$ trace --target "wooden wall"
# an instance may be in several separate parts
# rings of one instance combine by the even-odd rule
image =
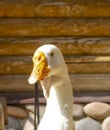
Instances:
[[[0,92],[3,93],[20,92],[24,93],[33,92],[34,87],[30,86],[27,81],[27,80],[32,69],[32,62],[31,58],[36,48],[44,44],[52,43],[59,47],[62,51],[64,55],[66,63],[67,63],[71,79],[73,85],[74,91],[79,92],[81,91],[86,92],[105,92],[110,91],[110,17],[110,4],[109,0],[94,0],[90,1],[86,0],[81,1],[79,0],[33,0],[26,0],[20,1],[14,0],[1,0],[0,3]]]

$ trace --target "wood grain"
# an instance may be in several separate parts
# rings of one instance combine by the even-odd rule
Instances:
[[[95,93],[91,92],[75,92],[74,95],[74,103],[81,103],[85,104],[86,102],[86,104],[92,102],[103,102],[110,103],[110,93],[108,92],[102,92],[98,91],[100,92],[93,92]],[[7,103],[12,105],[13,104],[33,104],[35,103],[34,94],[33,92],[30,92],[26,93],[10,93],[10,95],[7,93],[0,93],[0,96],[4,96],[6,98],[7,102]],[[39,99],[39,104],[45,104],[46,102],[45,97],[44,99],[43,95],[40,94]]]
[[[110,72],[110,68],[109,70],[110,64],[110,63],[82,63],[78,64],[66,64],[68,65],[68,69],[70,73],[79,74],[109,74]]]
[[[81,91],[81,92],[85,91],[89,92],[93,92],[102,91],[100,92],[110,91],[110,82],[109,84],[110,78],[110,74],[72,74],[71,76],[70,74],[72,84],[73,86],[73,90],[76,91]]]
[[[24,92],[20,93],[22,92],[18,93],[20,92],[12,93],[14,92],[6,93],[8,92],[2,93],[1,91],[0,96],[4,97],[3,96],[6,98],[7,102],[7,104],[12,104],[10,105],[15,104],[31,104],[35,102],[34,97],[34,93],[32,92],[22,93]]]
[[[10,19],[6,18],[6,19],[1,18],[0,21],[0,36],[19,36],[23,37],[37,36],[41,37],[50,36],[86,36],[110,36],[110,19],[101,19],[103,18],[95,19],[68,19],[58,18],[60,19],[49,18],[41,19],[43,18],[33,19],[17,19],[19,18],[13,19],[14,18]]]
[[[0,59],[0,74],[19,74],[17,75],[22,74],[27,74],[31,72],[32,68],[33,64],[32,66],[32,61],[30,57],[25,57],[27,56],[23,57],[18,57],[20,56],[16,57],[0,57],[1,61]]]
[[[70,58],[72,59],[68,58],[64,60],[68,63],[67,64],[69,72],[69,73],[80,74],[92,74],[90,73],[97,74],[105,74],[103,73],[109,74],[110,72],[110,58],[109,56],[105,57],[93,57],[89,56],[91,57],[86,56],[88,57],[84,57],[80,56],[82,57],[74,57]],[[8,56],[6,57],[0,57],[0,74],[12,74],[17,75],[15,74],[19,75],[24,74],[22,75],[26,74],[30,74],[32,70],[33,66],[33,64],[31,58],[33,57],[29,56]]]
[[[74,98],[74,103],[85,104],[93,102],[101,102],[110,103],[110,92],[99,92],[101,91],[97,92],[89,92],[91,91],[87,92],[86,91],[84,92],[78,91],[80,92],[74,92],[73,96]],[[43,96],[43,95],[39,97],[39,103],[44,104],[46,103],[46,101],[44,97]],[[31,98],[31,101],[29,100],[25,100],[24,103],[29,102],[31,102],[31,103],[34,102],[34,98],[33,101]],[[22,99],[21,102],[23,102]]]
[[[102,92],[106,91],[110,91],[110,74],[72,74],[70,75],[72,86],[73,86],[73,90],[76,91],[82,91],[80,92],[87,91],[95,92],[99,91]],[[33,92],[34,90],[34,85],[29,85],[27,79],[28,81],[29,75],[0,75],[0,93],[4,92],[7,93],[14,92],[12,93],[19,92],[17,93],[25,92],[25,93],[29,92]],[[39,91],[41,92],[42,90],[40,84],[39,87]]]
[[[90,1],[84,0],[45,0],[25,0],[21,1],[15,0],[1,0],[0,3],[0,96],[5,96],[7,100],[8,104],[25,104],[34,103],[34,85],[28,85],[28,77],[32,70],[33,64],[31,59],[34,52],[38,47],[44,44],[53,44],[57,46],[62,52],[64,56],[69,72],[74,93],[75,103],[86,103],[95,101],[99,101],[106,102],[110,103],[110,52],[110,2],[107,0],[94,0]],[[46,103],[42,95],[42,90],[39,84],[40,97],[39,99],[40,103]]]
[[[76,92],[74,95],[75,99],[75,102],[78,103],[87,103],[85,104],[92,102],[102,102],[109,103],[110,101],[110,92],[82,92],[84,93],[80,92]]]
[[[34,89],[34,85],[29,85],[28,80],[29,75],[1,75],[0,78],[0,92],[10,92],[8,93],[13,92],[32,92]]]
[[[61,1],[56,1],[56,0],[52,2],[48,0],[49,1],[43,1],[27,0],[19,1],[13,0],[15,1],[9,0],[11,1],[5,0],[0,2],[0,17],[109,17],[110,15],[110,5],[109,1],[94,1],[92,0],[92,2],[90,1],[87,2],[87,0],[79,1],[69,1],[65,0]]]
[[[65,62],[68,64],[78,64],[82,63],[80,64],[85,63],[86,64],[87,62],[87,64],[91,63],[89,64],[94,63],[109,63],[110,61],[110,56],[65,56],[64,59],[65,57]]]
[[[20,38],[8,37],[6,38],[0,38],[0,55],[13,55],[33,55],[34,51],[40,46],[44,44],[53,44],[57,46],[61,50],[64,55],[110,55],[110,38],[83,38],[65,37],[59,37],[41,38]]]

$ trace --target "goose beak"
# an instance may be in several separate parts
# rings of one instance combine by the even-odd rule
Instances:
[[[38,80],[42,80],[47,76],[50,71],[50,67],[49,69],[45,54],[44,53],[40,51],[36,51],[33,57],[33,69],[30,76],[28,80],[29,84],[35,84]]]

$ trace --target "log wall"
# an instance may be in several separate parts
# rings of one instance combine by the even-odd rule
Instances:
[[[69,72],[71,79],[74,91],[77,92],[83,91],[84,92],[106,92],[110,91],[110,4],[109,0],[95,0],[91,1],[83,0],[84,1],[76,0],[36,0],[25,0],[21,1],[5,0],[6,1],[1,0],[0,3],[0,93],[27,93],[33,92],[34,87],[30,86],[27,81],[29,75],[32,69],[32,56],[37,47],[41,46],[41,45],[50,43],[55,45],[59,47],[63,53],[66,62],[68,66]]]

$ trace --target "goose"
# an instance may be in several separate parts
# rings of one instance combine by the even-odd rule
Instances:
[[[66,65],[62,54],[59,48],[52,44],[47,44],[39,47],[35,52],[33,56],[33,69],[28,80],[28,81],[30,84],[34,84],[39,80],[41,84],[44,96],[46,99],[46,106],[44,114],[42,119],[38,127],[38,130],[74,130],[73,113],[73,98],[72,87],[68,71],[67,65]]]

